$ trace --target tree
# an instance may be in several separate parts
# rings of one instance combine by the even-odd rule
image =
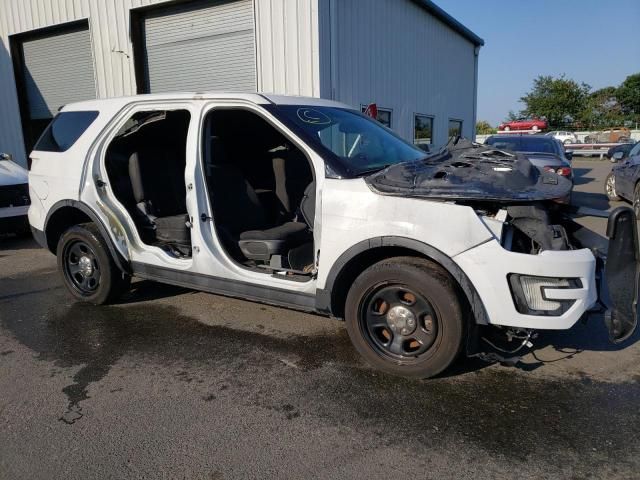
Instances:
[[[620,102],[618,101],[617,94],[618,89],[615,87],[605,87],[589,94],[585,101],[585,106],[579,117],[580,122],[587,127],[592,128],[602,128],[615,126],[623,123],[623,114]]]
[[[636,117],[636,121],[640,115],[640,72],[627,77],[624,81],[618,88],[616,92],[616,96],[621,106],[622,111],[627,115],[632,115]]]
[[[585,103],[591,87],[584,83],[578,83],[563,76],[556,78],[549,76],[539,76],[534,80],[532,90],[519,99],[526,106],[522,113],[527,117],[545,117],[549,123],[550,128],[560,128],[567,123],[574,121],[585,109]]]
[[[481,135],[492,134],[496,133],[496,129],[492,127],[491,126],[487,121],[482,120],[477,122],[476,127],[476,133]]]
[[[515,121],[518,120],[523,117],[523,114],[521,113],[517,113],[512,110],[510,110],[505,120],[505,122]]]

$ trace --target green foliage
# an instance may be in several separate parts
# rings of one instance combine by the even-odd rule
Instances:
[[[476,127],[476,133],[482,135],[491,134],[495,134],[497,131],[497,129],[492,127],[491,126],[487,121],[482,120],[477,122]]]
[[[505,120],[505,122],[508,122],[515,121],[523,117],[523,113],[517,113],[512,110],[510,110]]]
[[[614,87],[606,87],[589,94],[584,103],[584,107],[579,118],[580,122],[587,128],[601,128],[623,124],[624,117],[620,103],[617,98],[617,89]]]
[[[526,107],[517,114],[510,110],[507,120],[513,120],[524,117],[543,117],[547,119],[550,129],[565,129],[571,126],[578,128],[606,128],[620,126],[629,121],[634,123],[640,121],[640,72],[627,77],[621,85],[607,87],[591,92],[591,87],[584,83],[579,83],[562,75],[556,78],[552,76],[539,76],[534,80],[532,89],[520,99]]]
[[[622,111],[626,114],[635,116],[636,120],[640,117],[640,72],[627,77],[623,83],[618,88],[616,92],[616,96],[622,107]]]
[[[563,75],[558,78],[550,76],[540,76],[535,79],[532,90],[520,99],[525,105],[525,109],[521,112],[528,117],[545,117],[551,128],[558,128],[578,118],[583,111],[585,102],[589,94],[590,86],[584,83],[579,84],[575,81],[567,78]]]

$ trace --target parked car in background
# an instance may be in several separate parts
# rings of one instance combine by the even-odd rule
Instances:
[[[570,161],[572,158],[572,152],[566,152],[563,145],[555,138],[544,135],[494,135],[486,139],[485,144],[490,145],[498,149],[524,153],[533,165],[542,171],[552,171],[566,178],[573,179],[573,173]]]
[[[548,124],[546,120],[540,119],[519,119],[519,120],[504,122],[497,127],[499,131],[526,130],[542,131],[548,129]]]
[[[609,200],[615,201],[623,199],[632,202],[636,217],[640,212],[640,141],[634,145],[634,146],[625,160],[614,165],[605,182],[605,192]]]
[[[27,215],[30,203],[28,184],[28,171],[16,163],[12,161],[11,155],[4,153],[0,153],[0,233],[16,233],[21,235],[29,232],[29,225]]]
[[[626,143],[631,141],[631,132],[628,128],[624,127],[618,127],[620,128],[615,128],[593,133],[585,137],[585,143]]]
[[[623,160],[628,157],[630,152],[636,144],[635,142],[631,143],[626,143],[615,146],[610,148],[606,154],[607,158],[609,158],[613,163]]]
[[[577,136],[573,132],[565,131],[553,131],[545,134],[554,138],[564,144],[579,143]]]

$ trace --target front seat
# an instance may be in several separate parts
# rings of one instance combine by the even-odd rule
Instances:
[[[292,249],[312,240],[312,235],[306,222],[287,222],[278,226],[269,225],[267,220],[268,216],[259,200],[255,191],[242,174],[238,168],[228,164],[210,166],[210,198],[212,198],[212,208],[217,229],[226,248],[232,253],[239,249],[243,256],[251,260],[269,262],[274,255],[285,255]]]
[[[146,233],[147,241],[159,240],[167,243],[185,246],[190,245],[190,233],[188,225],[189,217],[186,211],[186,195],[180,195],[180,188],[175,186],[176,181],[174,172],[160,171],[165,163],[158,161],[163,152],[147,153],[143,154],[135,152],[130,156],[128,166],[133,195],[136,203],[136,220]],[[185,213],[175,213],[184,210]]]

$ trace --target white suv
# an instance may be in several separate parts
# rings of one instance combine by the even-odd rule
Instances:
[[[553,173],[539,173],[524,156],[462,141],[429,155],[347,105],[317,99],[251,94],[155,95],[92,101],[65,106],[32,151],[30,223],[39,242],[55,254],[66,286],[75,298],[99,304],[113,301],[128,288],[131,276],[343,318],[355,347],[370,363],[388,372],[413,377],[430,377],[444,370],[464,348],[469,355],[485,350],[479,339],[502,332],[505,343],[528,344],[532,329],[567,329],[598,303],[597,281],[603,261],[579,240],[582,230],[567,217],[557,199],[566,197],[571,182]],[[627,338],[636,327],[630,298],[635,296],[637,242],[629,223],[636,218],[629,208],[618,211],[609,224],[615,243],[633,247],[608,256],[626,276],[616,288],[628,299],[615,309],[609,323],[613,339]]]
[[[575,133],[567,131],[554,131],[546,133],[547,136],[551,136],[565,145],[578,143],[578,139]]]

